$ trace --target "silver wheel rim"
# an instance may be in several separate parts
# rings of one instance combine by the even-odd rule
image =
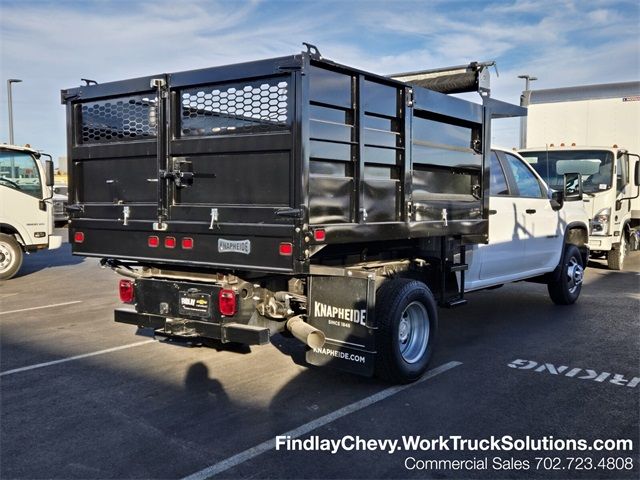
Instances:
[[[421,302],[415,301],[407,306],[402,313],[398,327],[398,344],[401,356],[409,364],[415,363],[422,358],[427,348],[430,333],[429,316],[425,307]]]
[[[569,292],[573,294],[579,287],[583,281],[584,270],[583,268],[575,257],[571,257],[568,264],[567,269],[567,276],[568,288]]]
[[[7,270],[11,267],[13,258],[12,253],[8,245],[4,243],[0,243],[0,272],[3,272]]]

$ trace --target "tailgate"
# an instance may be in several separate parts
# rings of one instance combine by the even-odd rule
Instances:
[[[299,75],[293,70],[283,71],[281,64],[293,61],[288,58],[254,62],[251,69],[234,66],[163,75],[83,87],[62,92],[67,105],[69,155],[71,159],[70,203],[73,209],[71,227],[73,242],[74,254],[159,262],[280,271],[292,271],[294,259],[301,256],[299,249],[279,255],[280,243],[293,243],[297,218],[281,214],[296,207],[299,188],[295,183],[295,93]]]

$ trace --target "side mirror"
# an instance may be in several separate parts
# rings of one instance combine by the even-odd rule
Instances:
[[[637,162],[636,160],[634,171],[634,182],[636,186],[640,186],[640,160],[638,160]]]
[[[564,204],[564,191],[553,191],[551,195],[551,197],[550,201],[552,209],[555,211],[562,209],[562,208]]]
[[[49,159],[45,161],[45,182],[46,186],[50,187],[54,185],[54,169],[53,160]]]
[[[563,193],[564,201],[579,201],[583,198],[582,175],[579,173],[564,173],[564,186]]]

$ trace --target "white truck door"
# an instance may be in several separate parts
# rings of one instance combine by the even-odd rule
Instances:
[[[24,243],[28,245],[47,244],[48,240],[50,211],[40,209],[40,202],[43,197],[43,188],[44,180],[41,176],[36,160],[27,152],[5,150],[0,153],[0,222],[6,223],[13,226],[20,234]]]
[[[518,209],[518,200],[513,194],[507,181],[502,167],[495,152],[492,152],[490,163],[490,190],[489,243],[478,247],[478,253],[480,264],[479,279],[483,284],[488,280],[519,273],[522,269],[522,262],[524,255],[524,241],[526,234],[524,229],[522,213]]]
[[[630,168],[629,156],[625,153],[619,151],[617,155],[615,169],[615,178],[617,195],[616,199],[621,201],[616,203],[616,213],[614,216],[614,231],[620,231],[624,222],[631,216],[632,204],[631,198],[635,196],[636,191],[632,186],[632,182],[630,182],[631,173]]]
[[[523,273],[541,269],[548,269],[557,263],[557,255],[561,248],[563,232],[558,212],[553,210],[548,195],[546,186],[538,177],[531,167],[520,157],[506,152],[502,152],[506,161],[507,173],[512,175],[518,190],[516,201],[518,210],[523,213],[524,223],[524,256],[522,265]]]

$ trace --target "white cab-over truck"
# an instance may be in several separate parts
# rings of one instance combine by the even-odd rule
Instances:
[[[639,193],[640,176],[638,163],[640,150],[640,81],[523,92],[524,104],[529,107],[526,123],[526,148],[519,152],[553,189],[562,183],[563,172],[581,172],[585,195],[584,204],[590,216],[590,249],[593,257],[607,257],[609,269],[622,270],[627,251],[640,249],[640,198]]]
[[[517,153],[494,148],[490,160],[489,243],[476,245],[467,251],[469,266],[465,280],[465,291],[470,291],[496,287],[506,283],[524,280],[547,284],[550,297],[554,303],[563,305],[572,304],[578,299],[582,285],[584,269],[588,256],[588,216],[581,202],[582,196],[578,175],[567,172],[563,179],[565,183],[559,190],[551,190],[536,171]]]
[[[53,164],[50,158],[43,162],[39,158],[44,155],[30,148],[2,144],[0,148],[0,279],[5,280],[14,276],[19,270],[22,264],[24,254],[44,249],[55,249],[60,247],[62,238],[53,234],[53,215],[52,206]]]

